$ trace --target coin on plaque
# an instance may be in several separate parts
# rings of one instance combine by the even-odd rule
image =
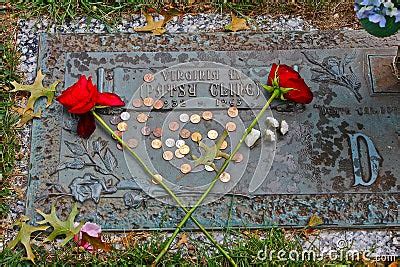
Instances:
[[[202,114],[203,119],[207,121],[212,119],[213,115],[214,114],[210,111],[204,111]]]
[[[147,114],[143,113],[139,113],[137,116],[137,121],[141,123],[143,123],[147,121],[149,117],[148,116]]]
[[[185,163],[186,164],[182,164],[180,168],[181,172],[184,174],[185,174],[189,173],[192,169],[192,168],[189,164]]]
[[[201,119],[200,115],[196,114],[194,114],[190,116],[190,121],[195,124],[199,123]]]
[[[244,158],[243,155],[244,154],[242,154],[238,152],[236,153],[235,154],[232,159],[237,163],[240,163],[243,159]]]
[[[176,131],[178,130],[180,126],[178,122],[174,121],[173,121],[169,123],[169,129],[172,131]]]
[[[116,144],[117,149],[122,150],[123,150],[123,146],[119,143]]]
[[[162,108],[164,105],[163,101],[158,99],[159,100],[155,100],[153,105],[154,109],[158,109],[157,110]]]
[[[162,128],[158,127],[154,129],[153,132],[152,132],[155,137],[160,138],[162,135]]]
[[[202,140],[202,136],[199,132],[195,132],[191,134],[191,138],[194,142],[198,142]]]
[[[143,104],[143,101],[140,99],[133,99],[132,102],[132,106],[136,108],[140,108]]]
[[[226,140],[224,140],[221,145],[220,148],[221,149],[223,150],[227,148],[228,144]]]
[[[163,156],[162,154],[164,160],[168,161],[172,160],[174,155],[172,151],[167,150],[163,152]]]
[[[130,113],[126,111],[125,111],[121,113],[120,116],[123,121],[126,121],[130,119]]]
[[[205,170],[209,172],[210,172],[214,171],[214,168],[212,166],[208,165],[204,165]]]
[[[163,177],[159,174],[155,174],[151,181],[152,181],[153,184],[159,184],[161,181],[162,183]]]
[[[230,107],[228,110],[228,116],[233,118],[238,116],[238,111],[237,107]]]
[[[236,130],[236,124],[233,122],[228,122],[225,127],[228,132],[232,132]]]
[[[122,138],[123,134],[124,133],[118,130],[116,130],[115,129],[114,134],[120,138]],[[112,136],[114,140],[115,139],[116,139],[114,135]]]
[[[180,132],[180,137],[184,139],[186,139],[190,137],[191,133],[190,131],[186,129],[182,129]]]
[[[185,141],[183,140],[177,140],[175,144],[177,148],[179,148],[184,145],[185,145]]]
[[[154,75],[151,73],[146,73],[143,78],[144,81],[149,83],[153,81],[154,79]]]
[[[127,123],[125,122],[121,122],[117,125],[117,129],[122,132],[123,132],[127,131],[128,127]]]
[[[184,155],[185,155],[189,154],[190,150],[190,147],[189,146],[185,144],[186,145],[182,145],[179,149],[179,152]]]
[[[152,148],[157,149],[161,148],[162,146],[162,141],[159,139],[155,139],[153,140],[152,140],[151,144]]]
[[[171,138],[169,138],[165,140],[165,144],[167,147],[171,147],[170,148],[175,146],[175,140]]]
[[[190,118],[188,114],[184,113],[182,113],[181,115],[180,113],[179,120],[184,123],[188,122]]]
[[[185,155],[181,154],[179,151],[179,149],[176,149],[174,153],[175,157],[179,159],[183,158]]]
[[[209,131],[208,131],[207,135],[209,139],[213,140],[217,139],[218,135],[218,132],[215,130],[211,130]]]
[[[153,98],[149,97],[145,97],[147,98],[144,98],[143,102],[145,106],[150,107],[152,106],[154,102]]]
[[[151,131],[150,127],[146,126],[144,126],[141,130],[142,135],[146,136],[150,135]]]
[[[136,148],[138,145],[138,140],[134,138],[131,138],[127,140],[127,143],[128,147],[132,148]]]
[[[120,117],[121,116],[114,116],[110,119],[110,123],[113,125],[116,125],[122,121]]]
[[[226,183],[230,181],[231,177],[229,173],[227,172],[223,172],[220,176],[219,178],[221,182]]]

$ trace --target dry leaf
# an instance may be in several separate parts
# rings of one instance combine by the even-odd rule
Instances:
[[[231,23],[225,26],[225,30],[236,32],[237,31],[243,30],[247,30],[249,29],[249,25],[248,27],[247,23],[246,19],[242,18],[238,18],[233,12],[231,15]]]
[[[109,243],[102,241],[101,237],[93,237],[84,232],[82,234],[82,240],[87,242],[91,244],[94,250],[98,250],[100,249],[106,252],[108,252],[111,250],[111,246]]]
[[[40,107],[38,111],[39,112],[34,113],[33,110],[25,110],[24,108],[18,107],[13,107],[12,109],[18,113],[21,116],[18,122],[17,127],[21,127],[28,122],[34,118],[40,118],[42,112]]]
[[[308,227],[313,227],[323,224],[323,222],[322,218],[315,214],[313,214],[310,218],[308,223]]]
[[[188,235],[186,233],[182,233],[182,235],[181,235],[179,240],[177,244],[177,247],[180,247],[184,245],[187,245],[189,240],[188,239]]]
[[[166,23],[173,18],[173,14],[167,12],[163,14],[162,14],[165,18],[158,21],[154,21],[153,16],[145,12],[142,13],[145,17],[146,21],[146,25],[142,27],[135,27],[134,30],[138,32],[151,32],[155,35],[162,35],[166,31],[165,27]]]

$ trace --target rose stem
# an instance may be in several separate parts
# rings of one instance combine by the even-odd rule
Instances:
[[[140,164],[149,175],[158,182],[171,197],[175,200],[185,213],[188,213],[189,211],[183,204],[180,200],[164,182],[159,180],[157,176],[156,177],[140,157],[117,135],[114,132],[100,116],[92,109],[92,113],[97,120],[116,140],[121,143],[121,145],[129,151],[132,155]],[[198,222],[195,218],[191,217],[192,220],[206,236],[219,251],[224,255],[233,266],[237,266],[233,259],[230,256],[213,237],[204,227],[203,225]]]
[[[263,115],[268,108],[270,104],[280,93],[279,89],[275,89],[269,99],[253,121],[247,129],[241,138],[239,142],[235,147],[228,159],[226,159],[207,189],[206,190],[192,208],[186,214],[181,222],[177,225],[176,229],[162,250],[153,263],[153,266],[157,264],[169,249],[172,243],[180,231],[192,214],[201,204],[210,192],[218,180],[219,177],[225,170],[245,139],[257,123],[258,121]]]

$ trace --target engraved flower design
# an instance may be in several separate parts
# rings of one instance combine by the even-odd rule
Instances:
[[[69,186],[71,193],[76,200],[80,202],[83,202],[91,198],[95,203],[98,203],[102,192],[109,193],[115,193],[118,189],[114,186],[108,187],[103,179],[98,178],[91,174],[87,173],[82,177],[78,177],[73,180]]]

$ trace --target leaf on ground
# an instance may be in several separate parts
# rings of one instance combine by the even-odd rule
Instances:
[[[38,222],[38,224],[44,224],[49,223],[53,228],[52,232],[43,242],[53,241],[56,237],[61,235],[65,235],[65,239],[61,242],[61,246],[63,246],[69,242],[74,236],[74,235],[78,234],[84,223],[82,221],[79,225],[75,227],[75,218],[78,213],[77,204],[75,203],[66,221],[62,221],[57,217],[56,210],[54,205],[52,206],[50,214],[46,214],[38,209],[37,212],[44,217],[43,221]]]
[[[152,15],[145,12],[142,13],[145,17],[146,21],[146,25],[142,27],[135,27],[134,30],[138,32],[152,32],[152,34],[157,35],[161,35],[166,32],[165,26],[174,16],[175,12],[167,12],[163,13],[164,19],[161,19],[157,21],[154,21],[154,19]]]
[[[323,219],[316,214],[313,214],[310,218],[308,223],[308,227],[316,227],[314,226],[322,225],[323,223]]]
[[[111,249],[111,244],[110,244],[106,242],[102,241],[101,237],[93,237],[84,232],[82,234],[82,241],[85,241],[92,245],[92,246],[94,250],[98,250],[100,249],[106,252],[110,251]]]
[[[231,23],[225,26],[225,30],[236,32],[237,31],[243,30],[247,30],[249,29],[249,25],[248,27],[247,23],[246,19],[242,18],[238,18],[233,12],[231,15]]]
[[[187,245],[189,241],[188,239],[188,235],[186,233],[182,233],[182,235],[181,235],[179,240],[177,244],[177,247],[180,247],[184,245]]]
[[[14,224],[16,225],[20,228],[17,235],[13,240],[9,242],[7,248],[12,249],[14,249],[18,243],[21,243],[25,248],[27,256],[26,259],[31,261],[34,263],[35,256],[34,255],[32,251],[30,242],[32,233],[38,231],[43,231],[47,230],[50,226],[32,226],[26,223],[29,219],[28,217],[24,216],[23,216]]]
[[[14,112],[15,111],[21,116],[18,122],[17,127],[21,127],[34,118],[40,118],[42,112],[40,108],[39,109],[37,113],[33,112],[33,110],[25,110],[24,108],[18,107],[13,107]]]

